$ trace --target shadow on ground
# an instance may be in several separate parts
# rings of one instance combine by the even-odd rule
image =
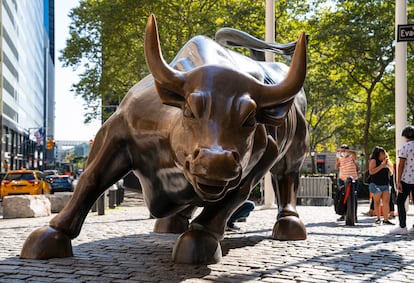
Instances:
[[[338,245],[336,249],[326,249],[322,253],[307,247],[308,241],[292,242],[275,241],[265,236],[251,236],[241,233],[237,233],[225,238],[222,242],[223,259],[219,264],[207,265],[189,265],[173,263],[171,258],[172,250],[178,235],[168,234],[146,233],[99,240],[74,246],[74,257],[70,258],[43,260],[22,260],[17,257],[11,257],[0,262],[0,281],[5,282],[12,281],[16,282],[29,280],[50,281],[60,281],[83,282],[90,281],[109,282],[125,280],[131,280],[135,282],[179,282],[190,279],[202,279],[217,282],[241,282],[251,280],[261,280],[266,277],[289,276],[294,280],[310,279],[309,274],[294,274],[292,270],[309,267],[322,266],[326,269],[325,277],[329,279],[329,270],[334,271],[335,277],[340,278],[362,273],[373,274],[366,277],[368,282],[375,281],[414,263],[410,261],[404,261],[401,256],[386,248],[377,248],[373,254],[372,249],[381,243],[387,242],[393,244],[399,241],[411,240],[406,237],[370,236],[361,245],[345,246]],[[348,234],[328,235],[313,233],[314,237],[325,236],[347,238]],[[373,270],[371,266],[383,266],[386,261],[387,265],[380,269]]]

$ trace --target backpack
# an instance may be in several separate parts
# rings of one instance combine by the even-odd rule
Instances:
[[[346,206],[347,208],[346,201],[344,204],[345,194],[345,186],[343,185],[339,187],[335,196],[334,202],[334,206],[336,214],[340,215],[344,215],[346,211]]]

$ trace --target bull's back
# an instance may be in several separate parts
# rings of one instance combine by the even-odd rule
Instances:
[[[186,43],[171,63],[170,65],[177,70],[187,72],[201,66],[212,65],[216,65],[225,66],[250,75],[263,82],[263,71],[258,62],[246,56],[228,49],[222,46],[215,41],[205,36],[196,36]]]

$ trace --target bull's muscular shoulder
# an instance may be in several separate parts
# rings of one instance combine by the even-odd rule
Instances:
[[[230,50],[222,46],[215,41],[205,36],[196,36],[186,43],[177,55],[170,65],[176,69],[182,71],[189,71],[200,66],[209,65],[218,65],[236,69],[237,70],[249,74],[262,82],[264,81],[264,74],[263,69],[258,62],[253,60],[250,58],[236,52]]]
[[[133,86],[129,91],[119,107],[119,113],[125,117],[130,129],[136,129],[152,131],[157,130],[161,135],[164,131],[167,134],[177,121],[181,112],[180,109],[162,104],[161,100],[157,94],[152,75],[148,75],[148,76]]]

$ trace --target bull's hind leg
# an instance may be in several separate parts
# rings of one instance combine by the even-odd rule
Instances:
[[[25,242],[21,252],[21,258],[43,259],[72,256],[72,251],[71,240],[79,235],[83,223],[92,205],[103,192],[131,169],[131,158],[127,150],[127,144],[120,139],[122,135],[122,129],[117,129],[109,119],[98,133],[90,154],[87,167],[80,178],[72,198],[62,211],[50,221],[50,226],[39,228],[31,233]]]
[[[279,212],[277,217],[277,221],[274,226],[273,231],[272,238],[279,240],[302,240],[306,239],[306,229],[304,224],[299,218],[299,216],[296,210],[296,193],[299,183],[299,173],[292,173],[290,174],[283,175],[282,179],[278,180],[279,194]]]

